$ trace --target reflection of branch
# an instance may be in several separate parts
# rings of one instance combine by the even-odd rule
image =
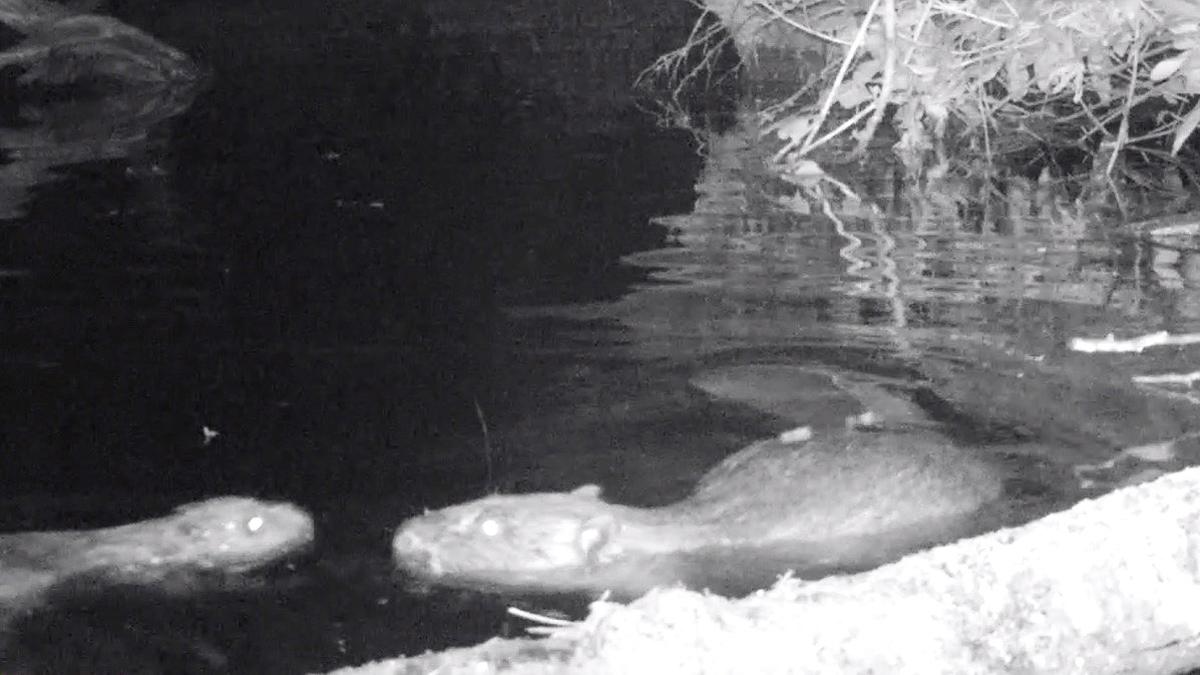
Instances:
[[[202,73],[186,55],[135,28],[108,16],[77,13],[66,7],[46,0],[0,0],[0,22],[26,36],[23,41],[0,53],[0,65],[18,65],[27,68],[20,82],[39,82],[52,85],[74,84],[81,80],[106,79],[124,83],[159,83],[198,80]]]
[[[198,88],[193,84],[184,83],[154,88],[127,88],[105,96],[76,100],[52,101],[41,106],[27,105],[21,107],[23,126],[13,128],[0,126],[0,150],[6,155],[7,163],[0,167],[0,221],[23,216],[31,187],[56,179],[52,167],[91,161],[135,157],[147,144],[153,127],[188,108]]]
[[[1139,375],[1132,378],[1135,382],[1145,384],[1179,384],[1189,386],[1200,380],[1200,371],[1194,371],[1190,373],[1167,373],[1156,375]]]
[[[1200,396],[1193,388],[1196,383],[1200,381],[1200,371],[1195,371],[1188,373],[1161,373],[1153,375],[1134,375],[1131,380],[1145,389],[1160,395],[1184,400],[1196,405],[1200,405]],[[1173,384],[1177,388],[1170,388]]]
[[[1169,345],[1181,345],[1200,344],[1200,334],[1195,333],[1178,335],[1172,335],[1165,331],[1159,332],[1125,340],[1119,340],[1111,333],[1104,338],[1086,338],[1078,337],[1070,339],[1069,346],[1072,350],[1089,353],[1108,352],[1140,352],[1150,347]]]
[[[862,239],[847,229],[843,220],[835,211],[823,192],[820,192],[822,211],[831,221],[837,234],[849,243],[838,250],[838,255],[849,263],[845,273],[849,276],[871,279],[869,275],[863,274],[862,270],[869,269],[871,263],[858,255],[858,251],[862,248]]]

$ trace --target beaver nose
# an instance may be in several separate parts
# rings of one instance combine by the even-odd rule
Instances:
[[[432,553],[428,551],[417,549],[402,550],[397,550],[394,559],[398,565],[411,571],[428,570],[431,566],[433,559]]]
[[[445,572],[440,559],[435,552],[414,542],[415,538],[406,537],[402,545],[394,546],[394,553],[393,558],[397,566],[413,574],[425,577],[441,577]]]
[[[429,569],[433,562],[433,554],[428,545],[416,534],[402,528],[395,536],[392,543],[393,557],[398,565],[411,569]]]
[[[417,534],[403,527],[401,527],[395,534],[392,544],[393,552],[399,555],[403,553],[417,552],[426,549],[424,543]]]

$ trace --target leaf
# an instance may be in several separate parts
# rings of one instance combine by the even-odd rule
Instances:
[[[928,81],[933,81],[938,73],[939,72],[937,68],[933,66],[916,64],[910,64],[906,67],[923,80]]]
[[[797,113],[780,121],[777,126],[776,133],[779,138],[796,142],[801,142],[810,132],[815,121],[813,115],[805,113]]]
[[[1175,131],[1171,152],[1172,156],[1176,155],[1184,143],[1200,123],[1200,100],[1198,100],[1193,107],[1181,121]]]
[[[818,163],[808,159],[800,159],[794,161],[789,168],[790,173],[797,176],[810,178],[824,176],[825,173]]]
[[[1019,61],[1015,53],[1006,64],[1006,81],[1008,88],[1009,94],[1015,102],[1023,100],[1028,93],[1030,82],[1028,67],[1024,62]]]
[[[842,87],[838,90],[838,95],[835,100],[841,107],[847,110],[852,110],[861,104],[866,102],[872,100],[872,96],[865,86],[844,83]]]
[[[1175,74],[1185,60],[1185,56],[1181,55],[1170,58],[1164,59],[1154,66],[1150,72],[1149,76],[1152,81],[1159,82],[1165,80]]]

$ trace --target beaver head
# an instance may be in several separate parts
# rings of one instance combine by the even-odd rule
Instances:
[[[243,497],[227,496],[178,506],[172,514],[160,521],[165,527],[157,528],[156,536],[162,547],[156,554],[163,564],[178,563],[233,572],[245,571],[263,566],[309,547],[314,539],[314,519],[305,511],[287,502],[272,502]]]
[[[219,497],[181,506],[168,516],[95,531],[50,533],[71,542],[70,554],[51,563],[64,573],[101,575],[113,581],[144,583],[163,575],[189,570],[239,573],[265,566],[305,549],[313,542],[314,522],[305,510],[285,502],[269,502],[243,497]]]
[[[393,539],[393,554],[398,565],[418,577],[445,582],[493,583],[507,585],[526,583],[544,585],[547,576],[559,572],[573,574],[586,573],[619,557],[622,547],[615,541],[621,529],[621,507],[603,502],[597,485],[584,485],[570,492],[537,493],[518,495],[494,495],[413,517],[401,525]]]

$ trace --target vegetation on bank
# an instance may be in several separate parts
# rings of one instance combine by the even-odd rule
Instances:
[[[1200,122],[1200,4],[1184,0],[851,0],[842,3],[827,0],[706,0],[705,8],[721,22],[744,62],[751,65],[763,49],[787,49],[797,64],[795,91],[761,110],[762,123],[780,142],[776,159],[798,161],[834,140],[853,139],[860,155],[874,139],[891,138],[899,155],[945,165],[947,152],[967,150],[990,159],[1035,147],[1078,148],[1093,157],[1092,171],[1110,176],[1121,155],[1172,162],[1187,150]],[[650,73],[667,76],[674,86],[701,79],[725,42],[712,34],[711,17],[694,32],[687,45],[657,61]]]

